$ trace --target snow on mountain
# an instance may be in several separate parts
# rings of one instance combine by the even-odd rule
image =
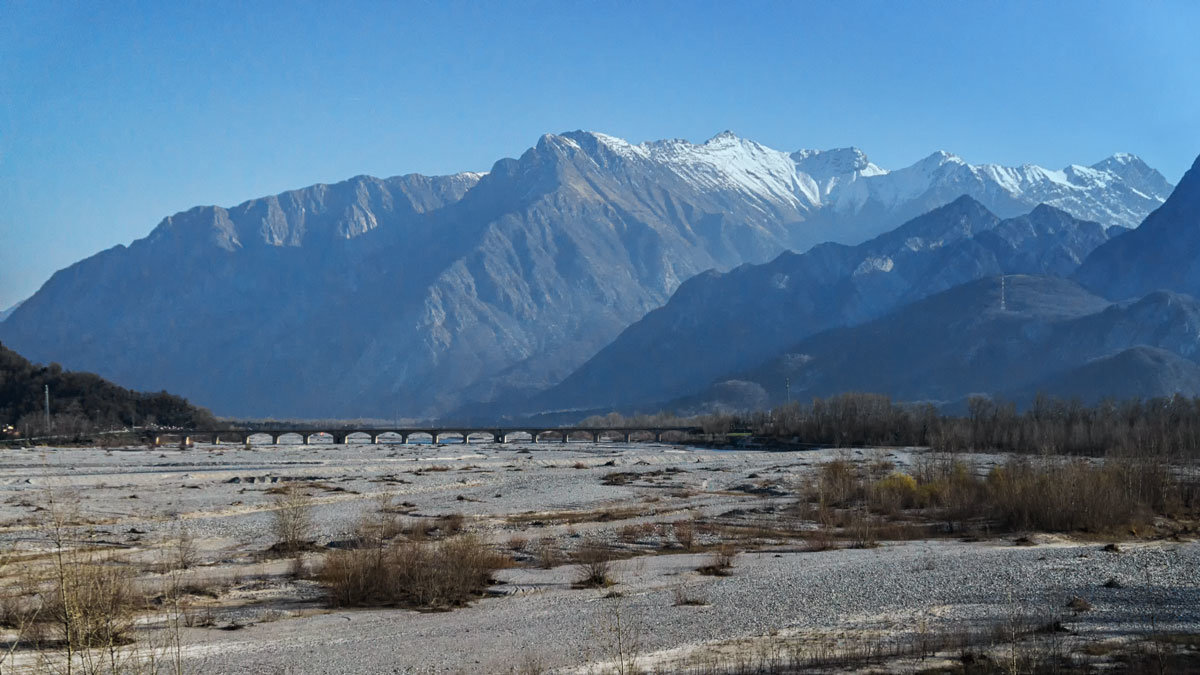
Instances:
[[[1111,226],[1136,227],[1147,214],[1163,202],[1173,189],[1163,176],[1130,153],[1118,153],[1091,166],[1071,165],[1058,171],[1028,164],[1013,168],[989,163],[974,165],[949,152],[938,151],[909,166],[891,171],[873,164],[862,150],[852,147],[827,150],[802,149],[788,154],[725,131],[699,145],[678,139],[633,144],[608,135],[574,131],[569,137],[590,137],[626,160],[652,163],[671,172],[701,190],[736,192],[765,204],[779,204],[804,214],[810,226],[796,233],[793,248],[801,249],[826,241],[856,244],[967,193],[1001,217],[1015,217],[1043,203],[1065,210],[1073,216]]]

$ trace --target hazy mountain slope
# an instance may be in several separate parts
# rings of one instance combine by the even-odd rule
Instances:
[[[424,416],[438,414],[468,401],[496,399],[539,390],[558,382],[639,317],[665,302],[682,281],[704,270],[769,260],[788,248],[802,248],[823,239],[831,226],[843,240],[859,231],[881,231],[893,214],[943,198],[954,199],[963,185],[1006,208],[1040,189],[1077,197],[1071,208],[1104,210],[1116,222],[1144,205],[1117,188],[1126,180],[1105,169],[1091,183],[1057,179],[1054,172],[1014,169],[1022,181],[997,182],[1004,172],[967,165],[946,155],[943,170],[889,172],[864,164],[856,151],[783,153],[725,132],[702,145],[670,140],[636,145],[601,134],[574,132],[544,137],[518,159],[501,159],[487,175],[360,177],[335,185],[311,187],[226,208],[198,207],[165,219],[147,238],[94,256],[61,271],[0,327],[0,337],[34,358],[97,372],[129,387],[176,390],[225,414],[308,416]],[[845,194],[866,189],[861,209]],[[1143,183],[1154,176],[1125,171]]]
[[[2,322],[8,318],[22,303],[18,302],[12,306],[7,309],[0,311],[0,322]]]
[[[804,337],[834,327],[856,324],[882,315],[902,305],[968,281],[998,274],[1066,275],[1108,235],[1099,224],[1074,219],[1064,212],[1042,205],[1027,215],[1002,221],[970,197],[963,197],[857,247],[823,244],[803,254],[785,253],[765,265],[746,265],[726,273],[708,272],[684,283],[666,305],[646,315],[564,381],[528,403],[527,411],[631,405],[658,402],[699,390],[722,375],[756,365]]]
[[[1177,360],[1150,359],[1135,353],[1076,372],[1082,366],[1142,346],[1165,350],[1181,358],[1194,357],[1200,344],[1200,302],[1189,296],[1158,292],[1136,302],[1112,305],[1068,280],[1047,277],[1009,276],[971,282],[907,306],[883,318],[855,327],[829,331],[799,342],[782,355],[732,378],[743,391],[757,385],[766,401],[779,402],[785,398],[784,378],[789,378],[793,399],[856,390],[886,393],[903,400],[955,401],[973,393],[1031,392],[1042,386],[1063,395],[1128,397],[1147,394],[1149,384],[1158,382],[1165,387],[1186,384],[1189,369],[1179,367]],[[723,405],[722,392],[732,385],[724,382],[685,402],[694,406]],[[1113,386],[1103,392],[1073,389],[1089,381]],[[1102,377],[1123,372],[1130,376],[1128,385]],[[1146,362],[1154,369],[1133,376],[1133,367]],[[1155,390],[1154,395],[1174,394],[1174,390]]]
[[[1092,253],[1077,272],[1076,277],[1082,284],[1113,299],[1135,297],[1157,289],[1167,289],[1196,295],[1200,293],[1200,157],[1163,205],[1148,216],[1140,227],[1112,240]]]
[[[799,203],[746,197],[739,186],[700,188],[646,158],[623,156],[592,135],[547,136],[518,160],[501,160],[488,175],[379,181],[368,178],[247,203],[234,209],[200,208],[165,220],[148,238],[98,255],[60,272],[4,325],[3,337],[39,358],[61,358],[73,367],[94,368],[132,386],[172,386],[227,413],[258,415],[427,415],[468,395],[486,397],[497,389],[543,386],[574,367],[635,318],[665,301],[680,281],[702,270],[772,257],[786,246],[790,224],[800,221]]]
[[[1107,397],[1129,397],[1150,398],[1180,393],[1187,396],[1200,395],[1200,365],[1168,350],[1141,345],[1107,356],[1101,357],[1063,373],[1058,373],[1014,392],[1006,392],[1004,398],[1025,406],[1040,393],[1066,399],[1078,398],[1086,404],[1095,404]]]

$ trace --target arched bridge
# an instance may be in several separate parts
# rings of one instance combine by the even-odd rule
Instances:
[[[273,446],[286,436],[298,437],[300,444],[308,445],[317,439],[328,438],[332,444],[377,444],[386,442],[403,443],[426,437],[434,444],[453,438],[464,444],[476,441],[503,443],[521,441],[534,443],[584,441],[599,442],[604,439],[620,440],[627,443],[636,440],[651,440],[661,443],[665,438],[679,440],[703,434],[701,427],[675,426],[671,427],[560,427],[556,428],[534,427],[497,428],[493,427],[346,428],[336,429],[291,427],[247,428],[223,430],[158,430],[147,433],[147,440],[158,446],[175,440],[184,445],[206,440],[214,444],[239,443],[250,447],[252,436],[269,436]]]

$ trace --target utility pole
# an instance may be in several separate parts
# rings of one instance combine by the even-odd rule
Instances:
[[[50,414],[49,391],[48,383],[44,388],[45,418],[46,416],[46,433],[50,433]]]
[[[785,377],[785,387],[787,399],[787,403],[791,403],[790,386],[790,377]]]

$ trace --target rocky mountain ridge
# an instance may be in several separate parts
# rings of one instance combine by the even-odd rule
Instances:
[[[106,251],[60,271],[0,326],[0,338],[34,359],[97,372],[127,387],[175,390],[223,415],[431,417],[466,403],[530,394],[559,382],[635,320],[664,303],[681,283],[698,273],[769,261],[783,251],[887,230],[907,212],[921,213],[969,193],[999,215],[1027,211],[1038,201],[1059,201],[1076,216],[1103,212],[1105,226],[1118,225],[1157,204],[1143,189],[1154,181],[1131,160],[1087,173],[981,169],[944,154],[892,173],[873,166],[857,151],[783,153],[727,133],[700,145],[675,140],[633,145],[603,134],[574,132],[544,136],[519,158],[499,160],[486,175],[362,177],[249,201],[232,208],[197,207],[165,219],[144,239]],[[1117,169],[1142,182],[1127,186]]]

